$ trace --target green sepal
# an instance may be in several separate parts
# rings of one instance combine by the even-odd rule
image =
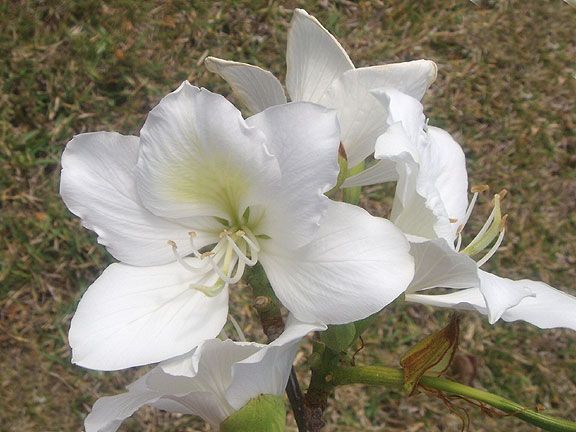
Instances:
[[[341,352],[346,350],[355,342],[357,331],[354,323],[347,323],[349,324],[334,325],[330,325],[326,331],[320,333],[320,338],[323,343],[334,352]]]
[[[223,421],[220,425],[220,432],[282,432],[285,430],[286,416],[286,410],[283,397],[275,395],[261,395],[249,401],[246,405]]]

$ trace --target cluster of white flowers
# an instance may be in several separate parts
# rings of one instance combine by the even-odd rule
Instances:
[[[355,322],[379,311],[403,293],[406,300],[432,305],[481,311],[492,322],[523,320],[543,328],[562,327],[576,329],[576,299],[541,282],[508,280],[478,269],[499,247],[504,235],[506,218],[500,211],[501,194],[494,196],[494,210],[483,228],[468,246],[461,248],[461,236],[479,191],[468,205],[468,182],[463,150],[446,131],[427,125],[420,100],[436,76],[437,66],[429,60],[356,68],[335,38],[304,10],[296,10],[288,34],[286,90],[292,102],[288,102],[281,83],[269,72],[255,66],[208,57],[205,66],[225,79],[253,116],[246,118],[224,97],[185,82],[151,111],[138,137],[102,132],[77,135],[68,144],[62,158],[61,194],[65,202],[117,260],[87,289],[73,318],[69,338],[75,364],[91,369],[114,370],[160,362],[158,366],[130,386],[127,394],[99,399],[85,423],[88,432],[115,431],[123,420],[144,404],[175,412],[198,415],[217,427],[223,420],[259,394],[282,395],[301,339],[311,331],[323,331],[327,325]],[[270,345],[217,339],[228,318],[228,295],[248,268],[258,263],[262,266],[278,299],[290,314],[284,333]],[[398,182],[390,220],[373,216],[358,206],[332,200],[325,195],[336,186],[353,187],[392,181]],[[422,294],[436,286],[456,290],[449,294]],[[355,174],[339,182],[349,169]]]

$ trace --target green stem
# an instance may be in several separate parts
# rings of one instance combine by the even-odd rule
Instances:
[[[352,204],[357,205],[360,200],[361,191],[361,187],[349,187],[344,189],[343,196],[343,201]],[[365,166],[364,161],[352,168],[347,171],[347,177],[350,177],[363,171]]]
[[[500,396],[482,390],[476,389],[444,378],[425,376],[420,381],[420,385],[429,388],[475,400],[484,403],[548,431],[567,432],[576,431],[576,423],[571,421],[561,419],[537,412]],[[363,367],[339,367],[333,370],[331,384],[336,385],[360,384],[375,385],[381,385],[401,389],[403,385],[403,370],[394,368],[370,366]]]

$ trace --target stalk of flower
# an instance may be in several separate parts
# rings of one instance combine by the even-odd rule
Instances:
[[[279,400],[277,412],[272,412],[270,416],[278,416],[281,420],[286,415],[282,396],[290,373],[291,366],[302,338],[309,332],[326,329],[323,324],[306,324],[289,317],[285,330],[278,339],[268,345],[215,339],[204,341],[191,352],[163,362],[128,387],[128,393],[100,398],[95,404],[85,421],[86,432],[115,432],[123,421],[145,404],[171,412],[200,416],[218,430],[220,425],[251,401],[263,395]],[[272,424],[260,424],[256,418],[251,430],[259,426],[261,430],[271,430]],[[270,421],[269,417],[261,416],[266,420]]]
[[[395,88],[420,100],[429,86],[436,79],[437,67],[433,61],[421,60],[402,63],[355,68],[347,53],[340,44],[317,20],[302,9],[295,9],[288,33],[286,88],[291,101],[305,101],[317,103],[336,110],[341,129],[341,139],[349,167],[355,167],[374,152],[375,139],[386,130],[388,124],[384,121],[388,114],[385,106],[381,104],[370,94],[369,89],[385,86]],[[286,103],[287,99],[281,84],[271,73],[256,66],[207,56],[205,64],[209,70],[218,74],[228,82],[241,102],[254,114],[272,106]]]
[[[507,215],[502,215],[501,202],[507,191],[494,194],[492,211],[484,225],[469,244],[462,248],[462,233],[480,193],[488,190],[485,185],[472,187],[473,197],[468,205],[468,183],[464,155],[459,144],[445,131],[427,125],[421,105],[417,100],[394,89],[381,89],[373,92],[389,109],[390,128],[377,140],[375,156],[378,162],[367,170],[345,181],[344,186],[358,186],[393,180],[398,181],[390,219],[409,237],[416,266],[415,276],[406,293],[405,300],[443,307],[477,310],[487,315],[491,324],[501,318],[506,321],[524,320],[542,328],[561,327],[576,329],[576,298],[541,282],[526,280],[514,281],[479,270],[496,252],[503,240],[506,230]],[[458,290],[448,294],[424,294],[423,292],[437,287],[450,288]],[[389,163],[394,163],[396,173],[390,176]]]
[[[413,262],[404,235],[388,221],[373,217],[358,207],[331,201],[323,194],[334,186],[339,170],[337,159],[340,136],[335,113],[316,104],[298,103],[275,106],[244,120],[239,111],[223,97],[184,83],[150,112],[139,138],[104,132],[78,135],[68,144],[62,159],[61,195],[72,212],[81,217],[83,225],[97,233],[98,239],[120,263],[111,264],[84,294],[72,321],[69,337],[74,362],[88,368],[112,370],[156,362],[188,352],[204,340],[215,337],[223,327],[228,313],[228,289],[242,278],[245,269],[260,261],[279,299],[299,320],[331,324],[359,320],[381,309],[404,291],[413,275]]]

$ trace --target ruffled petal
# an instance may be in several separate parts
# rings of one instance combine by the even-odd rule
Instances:
[[[341,141],[345,149],[349,167],[354,167],[374,152],[376,140],[388,127],[387,121],[388,113],[387,109],[366,89],[356,73],[358,70],[350,70],[342,75],[332,83],[320,100],[320,104],[337,110],[341,131]]]
[[[356,71],[356,75],[366,90],[371,90],[383,87],[395,89],[420,101],[428,88],[436,78],[437,74],[437,66],[433,61],[427,60],[416,60],[407,62],[381,65],[359,68]]]
[[[158,215],[166,217],[215,216],[234,222],[242,215],[246,207],[262,202],[262,191],[267,189],[279,179],[279,170],[275,159],[267,152],[264,135],[259,131],[246,125],[239,111],[222,96],[192,86],[185,81],[176,91],[165,97],[150,113],[141,132],[141,147],[137,170],[139,192],[145,206]]]
[[[112,264],[104,272],[88,289],[82,298],[72,320],[69,339],[73,355],[73,362],[86,368],[102,370],[115,370],[157,362],[189,351],[202,341],[217,336],[226,322],[228,307],[228,293],[226,289],[214,297],[209,297],[190,287],[191,283],[213,285],[218,277],[210,272],[192,274],[176,262],[168,265],[153,267],[134,267],[121,264]],[[193,258],[186,261],[192,264]]]
[[[438,193],[452,225],[451,230],[454,237],[459,226],[465,222],[464,218],[468,204],[468,180],[464,153],[460,145],[452,137],[449,133],[439,128],[428,126],[428,133],[430,141],[429,151],[423,152],[421,159],[424,173],[430,180],[434,179],[434,186]]]
[[[290,315],[287,321],[284,332],[274,341],[249,357],[232,365],[232,381],[226,393],[227,400],[234,408],[239,409],[256,395],[263,394],[283,395],[285,391],[287,382],[291,371],[291,367],[302,339],[307,334],[313,331],[325,330],[326,326],[319,323],[307,323],[299,322]]]
[[[553,328],[565,328],[576,330],[576,297],[556,289],[542,282],[526,280],[519,281],[509,281],[513,284],[530,290],[532,295],[522,299],[519,304],[506,310],[502,315],[502,319],[509,322],[520,320],[528,322],[536,326],[544,329]]]
[[[288,35],[287,53],[286,58],[287,65],[286,86],[292,101],[301,101],[318,102],[331,83],[343,73],[354,68],[353,64],[345,51],[339,43],[317,20],[302,9],[295,9]]]
[[[479,269],[478,273],[481,283],[480,288],[486,302],[488,313],[489,322],[492,324],[501,318],[502,314],[509,309],[519,304],[524,298],[534,296],[532,290],[528,287],[528,283],[533,283],[530,281],[513,281],[509,279],[500,277]]]
[[[212,57],[207,57],[204,62],[208,70],[221,76],[232,88],[235,94],[251,113],[257,113],[269,107],[286,103],[286,97],[281,84],[273,74],[256,66],[232,61],[228,61]]]
[[[130,136],[123,136],[116,133],[99,132],[78,135],[69,142],[62,156],[62,169],[60,189],[61,196],[71,211],[82,219],[82,225],[98,233],[98,239],[117,260],[134,265],[157,265],[175,261],[172,249],[167,244],[168,239],[174,241],[178,246],[179,252],[185,255],[191,252],[188,232],[194,229],[199,233],[197,244],[201,247],[210,242],[215,235],[210,233],[218,228],[216,221],[203,218],[192,220],[170,220],[156,216],[143,206],[137,191],[135,179],[135,171],[139,146],[139,138]]]
[[[335,112],[315,104],[305,103],[293,103],[285,105],[273,107],[247,119],[247,124],[264,132],[269,150],[277,159],[281,172],[281,179],[276,190],[272,189],[266,204],[265,214],[258,226],[259,232],[265,233],[279,242],[296,247],[306,243],[318,228],[318,223],[329,200],[323,195],[335,185],[339,170],[338,162],[339,128]]]
[[[267,247],[262,252],[261,261],[274,290],[281,302],[300,320],[308,322],[322,322],[328,324],[339,324],[359,320],[380,310],[404,291],[413,277],[413,260],[409,253],[409,246],[405,237],[387,220],[371,216],[361,208],[343,203],[332,202],[320,223],[320,229],[308,245],[295,250],[286,250],[271,240],[263,244]]]
[[[387,123],[390,125],[400,122],[409,140],[416,145],[423,135],[426,121],[422,104],[416,99],[394,88],[384,87],[373,90],[370,92],[388,111]]]
[[[409,293],[413,293],[438,287],[459,289],[474,288],[478,288],[480,284],[477,265],[472,259],[465,255],[457,252],[443,239],[434,240],[415,243],[411,242],[410,252],[414,258],[415,262],[415,275],[407,291]]]
[[[124,420],[129,417],[141,407],[145,405],[151,404],[158,400],[163,394],[147,388],[146,384],[147,374],[129,386],[129,392],[120,395],[103,397],[97,400],[88,416],[86,418],[84,424],[86,432],[115,432]]]

